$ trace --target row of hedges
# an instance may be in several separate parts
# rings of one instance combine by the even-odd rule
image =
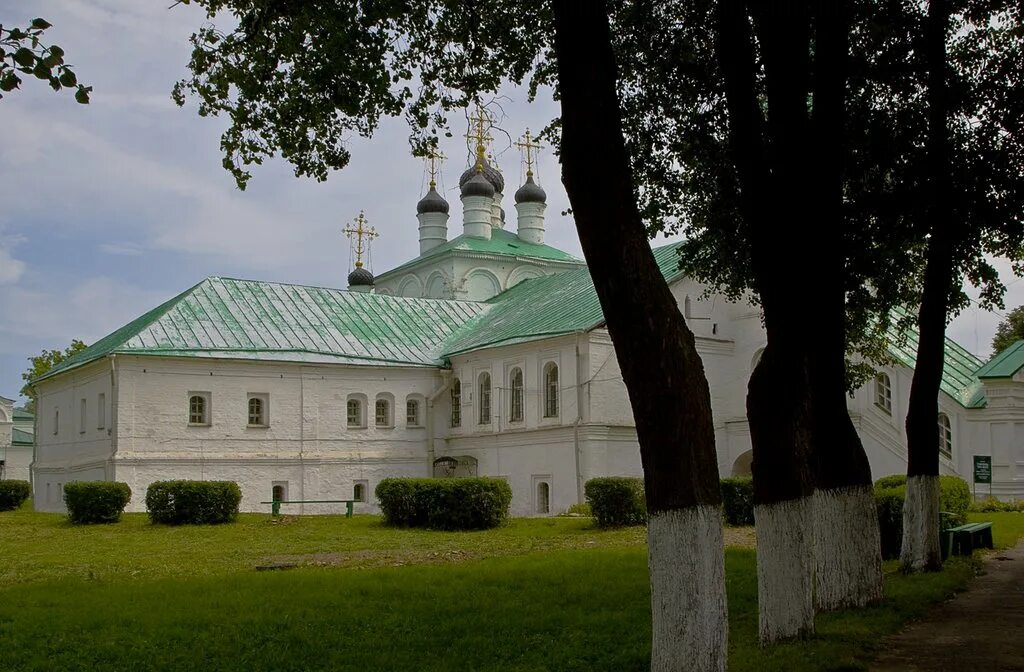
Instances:
[[[888,559],[898,558],[901,550],[903,530],[903,508],[906,495],[907,476],[903,475],[895,475],[881,478],[875,483],[875,498],[877,506],[883,558]],[[940,522],[942,529],[962,524],[970,507],[972,498],[969,486],[964,480],[957,476],[939,476],[940,484],[940,511],[951,515],[943,516]]]
[[[1024,512],[1024,500],[1005,502],[990,497],[984,499],[973,501],[970,506],[969,510],[973,512],[986,513],[1011,512]]]
[[[585,485],[585,497],[599,526],[606,527],[641,525],[646,523],[647,515],[643,480],[639,478],[617,477],[602,477],[589,480]],[[748,476],[721,479],[722,505],[725,523],[729,525],[742,526],[754,524],[753,501],[753,481]]]
[[[121,515],[131,498],[131,488],[126,484],[121,482],[92,481],[88,482],[70,482],[64,485],[64,500],[68,513],[69,520],[74,524],[113,523],[119,521]]]
[[[18,480],[2,480],[0,483],[0,511],[9,511],[18,509],[31,495],[31,485],[28,481]]]
[[[408,478],[388,478],[380,481],[375,490],[386,523],[393,526],[453,530],[487,529],[495,527],[507,521],[512,497],[511,487],[504,479],[488,478],[416,479]]]

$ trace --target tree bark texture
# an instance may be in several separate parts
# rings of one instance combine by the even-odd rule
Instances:
[[[951,195],[951,173],[948,130],[948,90],[946,74],[946,37],[949,9],[947,0],[929,0],[926,28],[926,57],[929,69],[927,94],[929,111],[928,151],[931,170],[928,211],[930,230],[921,305],[918,317],[918,345],[906,425],[908,444],[908,477],[937,477],[939,472],[939,439],[937,403],[944,363],[945,335],[950,295],[955,278],[953,255],[955,243],[955,203]],[[936,570],[942,567],[939,543],[938,489],[922,485],[911,502],[908,481],[908,494],[904,508],[904,535],[900,563],[909,571]]]
[[[616,84],[617,75],[605,2],[554,1],[555,45],[562,110],[561,173],[570,200],[584,253],[606,320],[632,407],[641,452],[649,515],[649,557],[652,585],[652,670],[724,670],[728,648],[720,509],[721,501],[709,389],[695,342],[654,259],[637,207],[632,171],[623,138]],[[686,545],[695,543],[702,548],[687,550]]]

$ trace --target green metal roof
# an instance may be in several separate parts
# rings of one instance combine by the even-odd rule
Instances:
[[[398,273],[446,253],[464,252],[480,254],[507,256],[525,259],[535,259],[581,265],[585,262],[559,249],[543,244],[533,244],[519,238],[516,234],[500,229],[493,229],[490,240],[462,235],[432,249],[425,254],[380,275],[380,278]]]
[[[453,331],[485,309],[481,304],[455,301],[414,299],[314,287],[211,277],[109,335],[49,371],[37,381],[116,353],[193,357],[259,359],[277,361],[375,365],[440,366],[440,346]]]
[[[444,350],[448,356],[479,348],[518,343],[592,329],[604,323],[604,318],[598,297],[588,270],[586,268],[522,281],[514,287],[494,297],[486,303],[492,308],[464,325],[451,337]],[[678,250],[680,243],[654,248],[655,260],[668,281],[680,276]]]
[[[986,405],[983,387],[975,372],[982,363],[980,359],[949,338],[946,338],[944,364],[942,378],[940,385],[941,390],[966,408],[980,408]],[[901,334],[893,326],[889,331],[889,352],[898,362],[912,369],[915,365],[918,342],[918,331],[911,327]]]
[[[33,434],[18,428],[12,428],[12,445],[17,446],[31,446],[34,442]]]
[[[979,378],[1008,378],[1013,376],[1024,367],[1024,340],[1019,340],[1012,345],[1003,350],[978,369],[975,374]]]
[[[13,419],[17,421],[18,420],[25,420],[29,421],[33,420],[35,416],[33,414],[26,411],[24,409],[16,408],[13,412]]]

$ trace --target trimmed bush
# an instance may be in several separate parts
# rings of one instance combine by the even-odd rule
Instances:
[[[31,485],[28,481],[18,480],[0,480],[0,511],[9,511],[18,509],[31,495]]]
[[[753,481],[751,477],[731,477],[721,479],[721,489],[723,500],[723,513],[726,524],[734,526],[746,526],[754,524],[753,500]]]
[[[875,484],[875,496],[879,519],[883,558],[888,559],[898,558],[901,550],[902,538],[903,507],[906,496],[906,475],[894,475],[879,479]],[[940,511],[949,514],[940,517],[940,529],[962,525],[971,502],[971,495],[969,487],[963,479],[955,476],[940,476]]]
[[[487,529],[499,526],[507,520],[512,494],[509,484],[502,479],[490,478],[462,478],[424,479],[388,478],[380,482],[375,489],[386,523],[398,527],[421,527],[443,530],[470,530]]]
[[[153,482],[147,489],[146,506],[151,522],[170,525],[193,524],[220,524],[234,521],[237,515],[242,495],[237,483],[229,481],[200,481],[178,480]]]
[[[71,524],[97,524],[118,522],[124,509],[131,499],[131,489],[127,484],[120,482],[92,481],[86,482],[74,481],[65,484],[63,496]]]
[[[587,481],[585,485],[585,496],[599,527],[608,527],[643,525],[647,520],[645,496],[643,480],[639,478],[615,477],[599,477]]]
[[[1024,500],[1005,502],[990,497],[979,500],[973,501],[968,509],[973,512],[987,513],[1008,512],[1024,512]]]

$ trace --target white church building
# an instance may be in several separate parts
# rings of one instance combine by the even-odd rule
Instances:
[[[546,195],[530,174],[514,195],[516,222],[514,231],[503,211],[504,178],[481,157],[461,178],[462,230],[449,239],[449,205],[433,186],[417,205],[420,256],[375,277],[358,263],[347,290],[210,277],[103,338],[37,380],[36,443],[31,469],[37,510],[61,511],[63,483],[76,480],[118,480],[133,488],[130,510],[143,511],[147,484],[164,479],[234,480],[242,487],[242,510],[267,512],[271,497],[288,500],[358,499],[357,511],[376,512],[373,489],[385,477],[484,475],[507,479],[513,491],[512,515],[554,515],[583,500],[583,483],[600,475],[641,475],[641,462],[630,405],[595,290],[584,262],[544,243]],[[986,363],[949,340],[940,398],[941,470],[971,479],[973,455],[991,455],[995,496],[1024,499],[1024,341]],[[679,271],[676,245],[655,248],[654,254],[693,333],[710,383],[720,472],[724,475],[749,474],[751,445],[745,413],[746,383],[766,341],[758,308],[713,295]],[[869,456],[874,478],[906,470],[905,427],[915,345],[912,334],[903,344],[893,340],[892,354],[904,365],[886,369],[849,399],[849,409]],[[335,504],[286,505],[287,513],[339,512]]]

